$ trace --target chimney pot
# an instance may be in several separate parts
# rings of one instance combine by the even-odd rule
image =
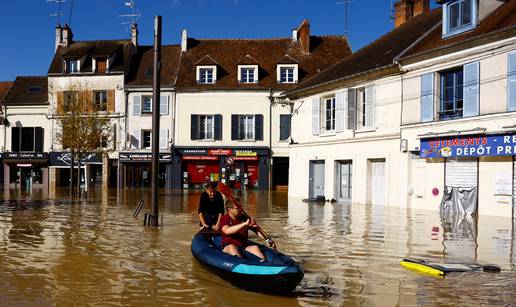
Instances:
[[[187,44],[188,34],[186,29],[183,29],[181,33],[181,52],[186,52],[188,48]]]
[[[62,44],[62,29],[61,25],[57,25],[55,29],[55,51],[56,51],[58,47]]]
[[[138,28],[136,23],[133,23],[131,27],[131,41],[134,47],[138,47],[138,35],[139,33]]]
[[[405,23],[412,18],[417,16],[421,14],[428,13],[430,10],[430,6],[429,4],[430,0],[398,0],[395,4],[394,9],[395,7],[395,27],[399,27],[401,25]]]

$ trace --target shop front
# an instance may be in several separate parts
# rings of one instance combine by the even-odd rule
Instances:
[[[207,181],[220,181],[228,185],[234,189],[268,189],[269,171],[268,172],[269,159],[269,150],[265,148],[255,149],[257,148],[176,148],[174,160],[174,173],[180,174],[180,178],[174,181],[174,187],[186,189],[200,189]]]
[[[460,202],[459,207],[466,212],[507,216],[512,216],[512,212],[515,205],[513,184],[516,180],[514,156],[516,155],[516,133],[502,133],[498,134],[489,134],[427,138],[421,139],[419,157],[426,159],[426,166],[441,169],[443,181],[442,199],[450,199],[450,208],[457,205],[452,202]],[[426,187],[435,195],[439,194],[438,187]]]
[[[34,188],[41,188],[44,190],[48,189],[48,174],[49,158],[48,153],[42,152],[20,153],[20,152],[3,153],[4,185],[5,188],[18,188],[30,190]]]
[[[151,170],[152,154],[148,152],[139,153],[133,152],[121,152],[119,155],[119,183],[120,187],[151,187]],[[172,155],[169,153],[159,153],[159,188],[172,188]]]
[[[81,186],[84,186],[87,181],[89,187],[102,185],[102,156],[98,153],[87,153],[81,160]],[[61,187],[67,187],[70,183],[70,168],[72,161],[71,152],[50,152],[49,155],[50,167],[55,169],[55,185]],[[78,171],[77,170],[78,162],[74,160],[73,182],[77,182]]]

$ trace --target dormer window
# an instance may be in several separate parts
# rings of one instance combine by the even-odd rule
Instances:
[[[79,61],[75,59],[73,60],[66,60],[65,65],[66,73],[78,73],[79,71]]]
[[[476,0],[457,0],[448,2],[443,5],[443,37],[447,37],[459,34],[472,29],[476,27],[477,23],[478,5]]]
[[[216,66],[197,66],[197,70],[196,77],[198,83],[201,84],[212,84],[216,82]]]
[[[29,86],[27,89],[26,93],[33,94],[38,94],[42,93],[42,86]]]
[[[298,65],[293,65],[291,64],[287,65],[283,65],[281,64],[277,66],[277,79],[278,83],[297,83],[298,79]]]
[[[96,60],[95,58],[96,68],[96,72],[99,73],[106,73],[107,71],[107,58],[97,58]]]
[[[238,79],[240,83],[257,83],[258,81],[258,65],[239,65],[238,74]]]

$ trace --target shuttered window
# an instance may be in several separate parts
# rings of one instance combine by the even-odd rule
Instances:
[[[464,73],[463,79],[464,81],[464,89],[463,100],[464,98],[463,107],[464,105],[463,117],[470,117],[479,115],[479,102],[480,72],[480,62],[475,62],[464,65],[463,69]]]
[[[232,128],[231,126],[232,133],[232,140],[244,140],[248,141],[257,140],[263,140],[263,114],[257,114],[252,115],[244,114],[240,115],[232,114]]]
[[[281,114],[280,117],[280,138],[278,138],[282,141],[287,140],[290,136],[290,127],[291,119],[290,114]]]
[[[421,111],[420,116],[420,122],[430,122],[434,120],[434,79],[435,81],[434,73],[429,73],[421,76],[421,88],[420,107]]]
[[[222,115],[218,114],[212,115],[202,115],[193,114],[191,117],[191,140],[222,140]]]
[[[508,64],[507,87],[507,99],[508,111],[516,111],[516,52],[513,52],[508,54]]]
[[[463,82],[464,74],[462,66],[461,68],[447,71],[440,73],[441,95],[441,103],[440,107],[439,116],[440,120],[445,120],[457,118],[462,118],[463,114],[463,97],[464,91],[463,86]]]

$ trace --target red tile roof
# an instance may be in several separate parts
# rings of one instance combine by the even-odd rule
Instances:
[[[188,39],[188,50],[182,56],[181,65],[177,85],[177,89],[196,90],[223,89],[286,89],[293,88],[296,84],[277,84],[276,65],[286,63],[282,60],[287,55],[291,58],[288,63],[299,63],[299,80],[301,81],[312,76],[352,53],[346,38],[338,36],[311,36],[310,41],[311,50],[308,54],[301,50],[299,43],[289,38],[267,39],[218,39],[202,40]],[[253,59],[259,67],[259,81],[255,84],[240,84],[238,78],[238,66],[241,62],[247,56]],[[217,66],[217,82],[213,84],[197,84],[196,79],[196,65],[204,64],[208,56]]]
[[[413,18],[357,51],[343,60],[301,84],[286,95],[297,95],[309,89],[313,91],[317,92],[320,87],[340,81],[345,80],[355,75],[379,70],[380,69],[394,66],[393,61],[396,57],[439,22],[441,18],[441,9],[436,9],[428,13],[419,15]],[[336,83],[335,86],[340,86]]]
[[[154,53],[153,46],[139,46],[137,54],[133,62],[133,68],[131,71],[127,84],[128,87],[145,86],[152,86],[153,81],[151,71],[152,73],[154,58]],[[176,81],[180,58],[180,46],[174,45],[162,46],[161,55],[161,71],[160,80],[162,86],[173,86]]]
[[[4,100],[4,105],[41,105],[48,104],[48,78],[45,76],[18,76],[7,94]],[[32,93],[27,90],[31,87],[40,87],[41,91]]]
[[[473,30],[447,38],[442,38],[442,24],[434,29],[425,37],[411,48],[403,57],[404,58],[432,51],[437,49],[441,49],[459,43],[464,43],[475,39],[476,38],[487,35],[501,30],[513,28],[516,26],[516,1],[512,0],[505,3],[488,16]]]
[[[3,100],[12,86],[13,84],[13,82],[9,81],[5,82],[0,82],[0,102],[3,102]]]

